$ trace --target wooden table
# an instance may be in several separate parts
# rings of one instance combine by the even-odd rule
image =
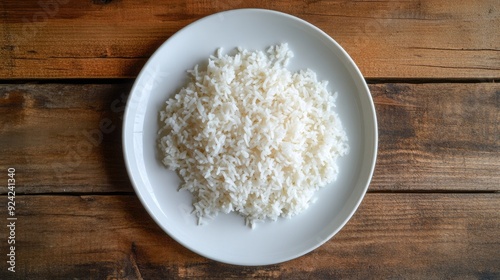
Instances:
[[[149,279],[214,278],[353,279],[500,279],[500,85],[496,82],[500,77],[500,6],[497,0],[325,1],[284,0],[274,1],[240,0],[136,1],[4,0],[0,5],[0,141],[1,215],[4,225],[0,233],[0,279]],[[126,99],[135,76],[156,48],[179,29],[196,20],[219,10],[254,7],[278,10],[300,17],[319,27],[341,44],[357,63],[367,80],[376,106],[379,128],[379,153],[375,173],[367,195],[355,215],[337,235],[321,247],[300,258],[276,266],[244,267],[222,264],[197,255],[177,243],[160,229],[147,214],[134,192],[126,172],[121,147],[121,121]],[[15,213],[8,215],[9,168],[15,168]],[[11,247],[12,238],[15,242],[15,273],[8,270]],[[103,121],[107,123],[105,132],[101,128]],[[15,221],[15,229],[7,227]]]

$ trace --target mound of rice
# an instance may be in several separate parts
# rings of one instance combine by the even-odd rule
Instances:
[[[293,54],[286,44],[269,47],[266,53],[238,48],[234,55],[222,55],[220,48],[215,56],[210,56],[206,70],[200,70],[198,65],[188,72],[192,80],[173,97],[167,101],[165,109],[159,113],[163,125],[159,132],[159,145],[163,158],[163,163],[170,169],[176,171],[184,181],[180,188],[192,192],[194,211],[200,224],[222,212],[227,213],[235,211],[246,218],[246,223],[253,226],[255,222],[293,216],[305,210],[312,201],[315,191],[336,179],[338,171],[336,159],[348,152],[347,138],[337,114],[333,111],[336,94],[327,92],[327,81],[318,82],[315,72],[308,70],[292,73],[286,67]]]

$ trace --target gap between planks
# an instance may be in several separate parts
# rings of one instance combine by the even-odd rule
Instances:
[[[7,84],[79,84],[83,85],[90,84],[114,84],[133,83],[136,79],[136,77],[131,77],[129,78],[73,78],[69,79],[65,78],[57,79],[0,79],[0,85]],[[482,83],[495,83],[500,81],[498,79],[490,78],[402,78],[387,77],[383,78],[366,78],[365,80],[367,84],[386,84],[390,83],[421,84],[437,84],[450,83],[454,84],[459,83],[471,84]]]

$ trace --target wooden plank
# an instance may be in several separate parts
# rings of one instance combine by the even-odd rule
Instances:
[[[500,191],[500,85],[491,83],[475,84],[445,84],[392,84],[370,85],[377,111],[379,128],[379,154],[375,173],[371,187],[372,190],[389,190],[393,191],[410,190],[428,191],[469,190]]]
[[[89,85],[57,84],[33,85],[0,85],[0,114],[5,117],[0,118],[0,151],[4,157],[1,163],[2,168],[14,167],[20,175],[18,192],[36,193],[45,192],[89,192],[132,191],[126,171],[122,153],[121,138],[122,115],[131,84],[107,85]]]
[[[500,85],[493,83],[467,84],[446,83],[442,84],[375,84],[370,86],[377,110],[379,127],[379,152],[377,164],[370,191],[500,191],[500,99]],[[0,152],[5,158],[0,164],[0,170],[15,166],[22,181],[17,191],[23,193],[82,192],[128,192],[132,190],[125,168],[121,148],[121,129],[122,115],[130,84],[103,85],[34,84],[30,85],[0,85],[0,115],[6,116],[0,119]],[[103,132],[99,123],[110,121],[106,125],[113,129]]]
[[[500,234],[500,194],[368,194],[351,221],[332,239],[314,251],[300,258],[277,265],[252,267],[231,266],[211,261],[184,248],[167,235],[152,221],[135,196],[33,196],[25,195],[16,197],[17,215],[15,240],[16,268],[15,276],[19,279],[181,279],[189,278],[214,279],[282,278],[287,279],[387,279],[391,278],[412,279],[498,279],[500,275]],[[5,269],[0,269],[0,279],[12,279],[13,274]],[[0,239],[6,241],[8,232],[2,229]],[[1,242],[0,247],[3,252],[7,252],[7,242]],[[0,200],[1,207],[5,210],[6,197]]]
[[[313,1],[291,0],[268,1],[250,0],[222,1],[174,0],[167,3],[155,1],[99,1],[35,0],[23,1],[5,0],[0,6],[0,78],[75,78],[134,77],[154,50],[174,33],[193,21],[217,12],[230,9],[254,7],[277,10],[300,17],[319,27],[340,43],[351,55],[367,78],[500,78],[500,73],[500,11],[497,0],[463,1],[446,0],[376,1],[367,0],[355,1]]]

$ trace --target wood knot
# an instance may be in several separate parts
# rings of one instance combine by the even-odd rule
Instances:
[[[108,4],[113,0],[93,0],[94,5],[95,4],[98,4],[103,5]]]

